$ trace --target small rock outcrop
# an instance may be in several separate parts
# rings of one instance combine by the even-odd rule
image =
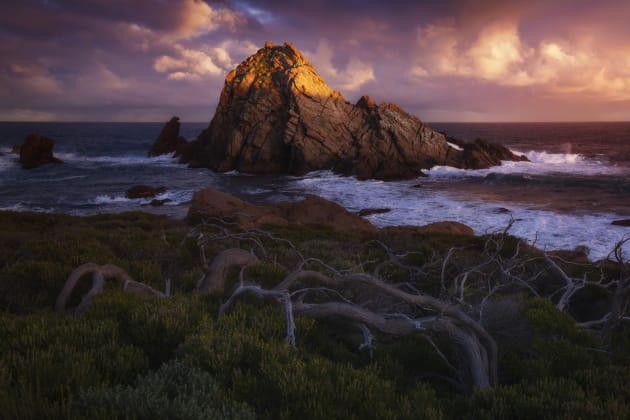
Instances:
[[[258,205],[247,202],[227,193],[211,189],[204,189],[194,194],[187,218],[190,222],[195,223],[205,218],[219,218],[234,221],[244,228],[261,227],[265,225],[318,225],[325,226],[337,232],[359,234],[374,233],[377,229],[370,222],[348,211],[340,205],[317,196],[309,195],[303,201],[281,203],[277,205]]]
[[[462,157],[455,162],[458,167],[465,169],[484,169],[496,166],[501,165],[501,161],[507,160],[516,161],[529,161],[528,158],[522,155],[516,155],[503,145],[492,143],[486,140],[481,139],[477,139],[471,143],[464,143]]]
[[[19,148],[19,162],[24,169],[30,169],[51,163],[62,163],[61,160],[53,156],[54,140],[47,137],[35,134],[28,135],[23,143]]]
[[[616,220],[611,223],[611,225],[627,227],[630,227],[630,219],[619,219],[621,220]]]
[[[151,198],[163,193],[166,191],[166,188],[162,186],[160,187],[153,187],[145,185],[137,185],[132,187],[127,190],[125,196],[130,199],[147,198]]]
[[[376,104],[369,96],[363,96],[355,105],[346,101],[340,93],[332,90],[296,47],[288,42],[279,47],[267,42],[264,47],[247,59],[227,75],[215,114],[208,128],[194,141],[182,160],[192,166],[204,166],[220,172],[235,170],[251,173],[268,173],[301,174],[314,170],[329,169],[363,179],[372,178],[387,180],[414,178],[420,175],[422,170],[437,165],[449,165],[459,167],[486,167],[496,161],[489,159],[499,156],[497,150],[487,145],[478,145],[469,151],[449,145],[445,135],[432,129],[416,117],[409,114],[393,103]],[[501,157],[508,159],[517,158],[510,153]]]
[[[187,152],[189,144],[185,138],[179,135],[180,129],[179,117],[174,116],[166,123],[148,153],[149,157],[159,156],[161,155],[175,153],[175,157],[181,156]]]
[[[381,214],[390,212],[392,210],[389,208],[365,208],[357,212],[358,215],[362,217],[375,214]]]

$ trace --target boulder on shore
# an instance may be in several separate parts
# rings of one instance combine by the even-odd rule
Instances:
[[[180,127],[179,117],[173,116],[164,126],[148,153],[149,157],[159,156],[165,154],[175,153],[175,157],[181,156],[182,154],[186,153],[189,145],[185,138],[179,135]]]
[[[51,163],[63,163],[61,160],[53,156],[54,140],[47,137],[35,134],[28,135],[23,143],[19,148],[19,162],[24,169],[30,169]]]
[[[238,223],[243,228],[261,227],[265,225],[316,225],[325,226],[335,231],[343,233],[364,234],[376,232],[377,228],[368,221],[357,215],[350,212],[340,205],[317,196],[309,195],[303,201],[282,203],[275,205],[258,205],[247,202],[227,193],[211,189],[204,189],[194,194],[187,218],[192,224],[204,219],[222,219]]]
[[[449,144],[445,135],[432,129],[418,118],[408,113],[395,104],[384,102],[379,105],[368,96],[364,96],[355,104],[348,103],[340,93],[332,90],[299,50],[292,43],[277,46],[267,42],[264,47],[244,61],[227,75],[215,114],[207,129],[203,131],[184,154],[181,160],[192,166],[204,166],[220,172],[235,170],[250,173],[303,174],[310,171],[326,169],[364,179],[373,178],[387,180],[414,178],[435,165],[447,165],[463,168],[483,168],[501,163],[496,159],[521,160],[520,156],[513,155],[509,150],[485,143],[476,143],[464,148]]]
[[[363,236],[367,235],[378,234],[384,238],[396,238],[396,243],[403,239],[411,243],[415,235],[422,234],[446,234],[466,236],[474,236],[473,229],[461,223],[452,221],[437,222],[424,226],[398,226],[379,229],[367,220],[355,213],[350,212],[341,205],[314,195],[307,195],[304,200],[293,202],[285,202],[274,205],[259,205],[248,202],[227,193],[207,188],[194,193],[191,206],[188,211],[187,220],[191,223],[197,223],[203,220],[221,220],[236,223],[243,228],[259,228],[268,225],[317,225],[327,227],[337,232]]]
[[[130,199],[145,198],[151,198],[163,193],[166,191],[166,188],[162,186],[158,187],[153,187],[145,185],[137,185],[132,187],[127,190],[125,196]]]

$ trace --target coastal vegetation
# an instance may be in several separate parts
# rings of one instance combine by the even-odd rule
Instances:
[[[202,218],[193,226],[168,218],[139,212],[83,217],[65,215],[1,212],[0,223],[0,417],[13,419],[34,418],[310,418],[621,418],[630,417],[630,338],[627,309],[630,292],[630,267],[621,247],[611,243],[611,258],[591,263],[580,250],[546,254],[510,235],[509,227],[484,236],[397,228],[354,234],[320,226],[291,225],[242,228],[228,218]],[[83,275],[63,306],[54,306],[72,271],[86,263],[114,267],[157,293],[141,296],[117,276],[87,300],[93,278]],[[210,287],[203,294],[198,286],[215,274],[219,257],[236,248],[256,257],[244,264],[225,264],[218,287]]]

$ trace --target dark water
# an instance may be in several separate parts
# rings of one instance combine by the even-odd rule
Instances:
[[[628,228],[611,227],[612,220],[630,217],[630,123],[457,124],[435,123],[430,125],[455,137],[470,140],[480,137],[503,144],[528,156],[532,163],[506,163],[500,167],[482,171],[470,171],[434,167],[427,178],[401,182],[361,181],[323,171],[301,177],[251,176],[237,173],[217,174],[205,169],[189,169],[176,163],[169,157],[147,158],[146,153],[162,127],[162,123],[0,123],[0,193],[0,210],[60,212],[74,214],[91,214],[139,209],[179,217],[184,217],[194,191],[206,187],[217,188],[259,202],[272,202],[298,199],[308,193],[315,193],[338,202],[352,210],[368,207],[389,207],[391,212],[369,217],[377,225],[408,224],[424,224],[440,220],[457,220],[471,226],[479,233],[501,228],[507,221],[506,208],[518,221],[512,231],[525,238],[538,238],[538,244],[552,248],[572,248],[578,245],[590,246],[593,256],[604,256],[611,243],[630,233]],[[13,144],[20,144],[28,133],[37,133],[56,139],[55,154],[66,162],[61,165],[49,165],[32,170],[22,170],[9,152]],[[125,190],[139,184],[166,186],[167,192],[157,198],[173,200],[162,207],[151,207],[148,200],[130,200],[125,198]],[[182,124],[182,136],[193,139],[207,124]]]

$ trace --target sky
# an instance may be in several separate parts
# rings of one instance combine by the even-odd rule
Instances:
[[[630,113],[630,0],[455,0],[427,1],[311,0],[307,2],[284,0],[1,0],[0,5],[0,121],[165,121],[175,114],[185,122],[210,122],[227,73],[268,41],[280,44],[288,40],[301,50],[331,87],[353,102],[366,93],[379,102],[393,102],[425,121],[444,122],[561,121],[629,121]]]

